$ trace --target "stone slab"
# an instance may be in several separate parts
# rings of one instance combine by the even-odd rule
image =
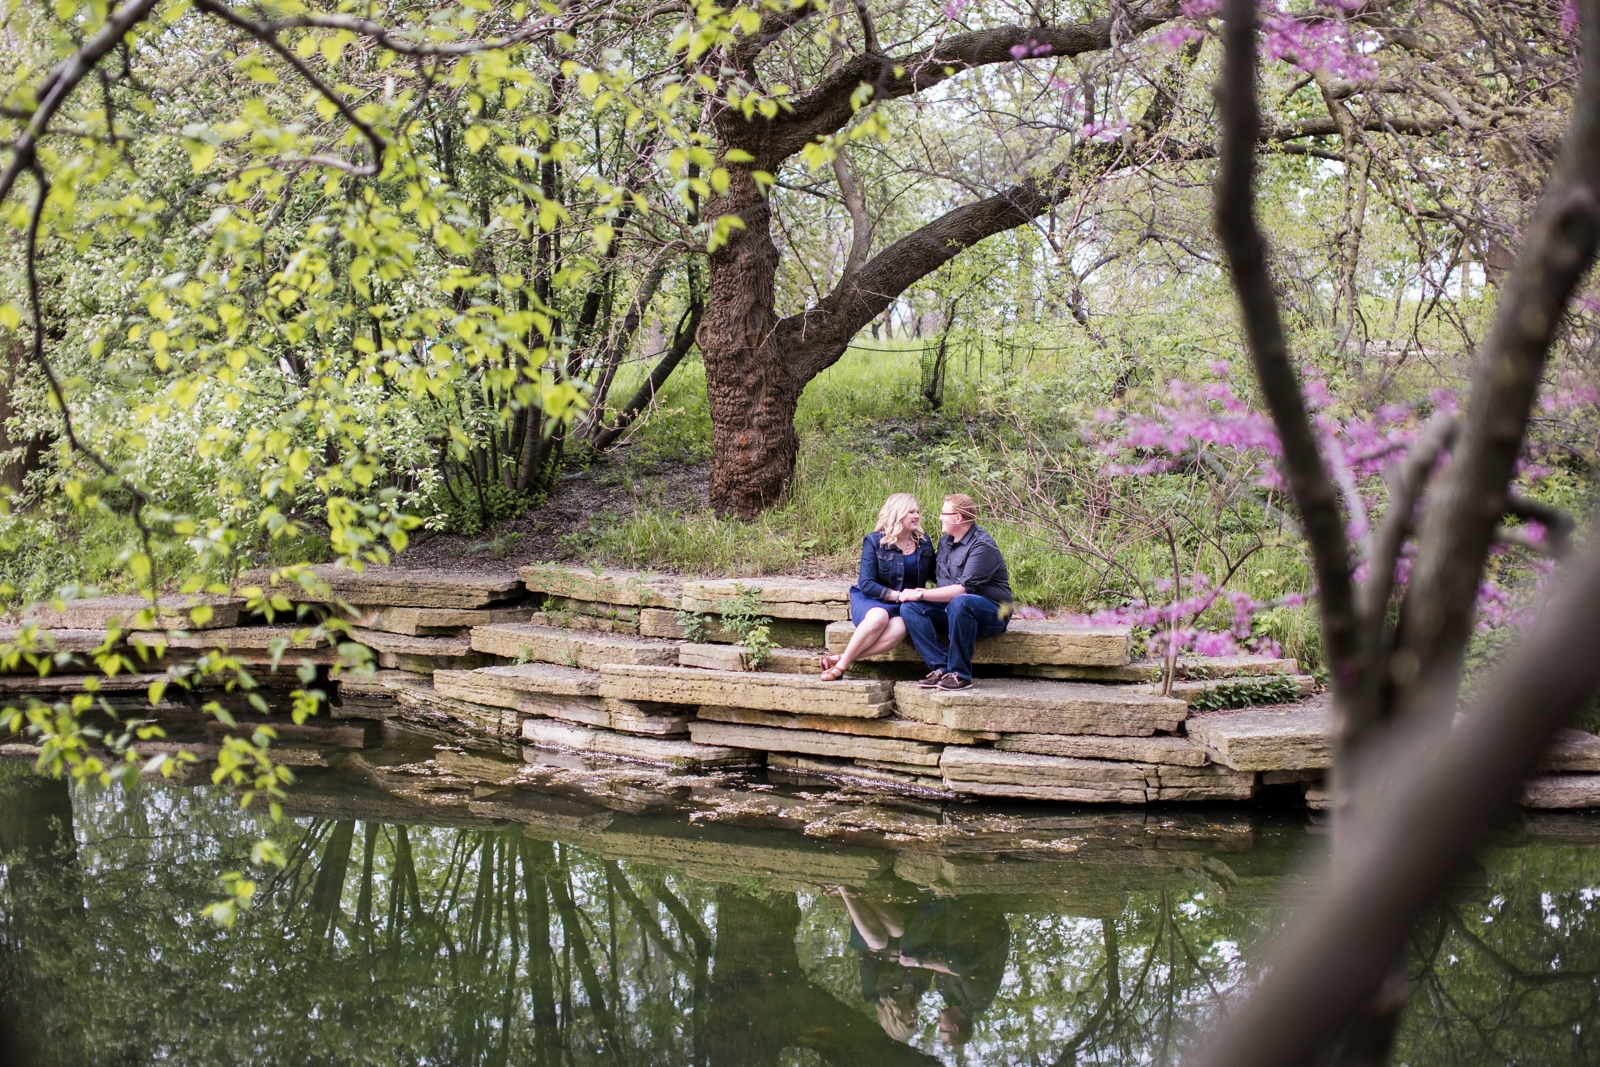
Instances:
[[[971,688],[955,691],[921,688],[914,682],[899,682],[894,689],[900,716],[960,730],[1079,735],[1144,736],[1177,730],[1189,712],[1183,701],[1131,692],[1128,688],[1087,683],[1025,679],[979,679]]]
[[[1210,762],[1205,750],[1185,737],[1170,735],[1154,735],[1147,737],[1115,737],[1087,735],[1009,734],[1001,737],[993,746],[1000,750],[1077,758],[1119,760],[1155,764],[1200,767]]]
[[[540,610],[547,614],[559,615],[582,616],[609,621],[632,624],[636,626],[639,620],[640,608],[623,605],[575,599],[567,597],[553,596],[547,599]]]
[[[978,641],[972,662],[980,664],[1070,665],[1074,666],[1119,667],[1129,663],[1132,645],[1131,629],[1119,626],[1096,626],[1052,620],[1013,620],[1005,633]],[[842,653],[855,629],[850,622],[836,622],[827,627],[827,644],[830,651]],[[870,659],[876,661],[912,662],[920,659],[908,641],[889,652]]]
[[[796,730],[716,722],[696,721],[689,724],[690,736],[696,743],[728,746],[762,751],[831,757],[845,759],[872,759],[912,765],[930,769],[939,767],[941,747],[923,742],[853,736],[845,734]]]
[[[500,706],[516,707],[518,700],[529,694],[575,697],[598,697],[600,684],[599,672],[547,663],[528,663],[483,667],[469,672],[437,671],[433,684],[442,691],[448,686],[463,698]]]
[[[938,725],[893,717],[871,719],[851,718],[828,715],[792,714],[737,707],[703,705],[696,711],[699,720],[775,728],[817,731],[939,744],[971,744],[983,740],[993,740],[1000,735],[953,730]]]
[[[679,665],[717,670],[736,671],[756,670],[769,673],[816,675],[821,673],[820,652],[808,649],[788,648],[773,648],[755,667],[749,664],[749,655],[742,647],[730,644],[686,643],[680,647]]]
[[[428,687],[402,688],[396,694],[399,719],[455,735],[511,740],[516,738],[524,717],[517,711],[486,706],[445,696]]]
[[[35,652],[63,652],[84,653],[93,652],[105,644],[109,634],[103,629],[34,629]],[[24,632],[22,628],[0,628],[0,643],[15,645],[23,640]],[[33,671],[32,667],[22,663],[19,669]]]
[[[310,636],[311,626],[277,625],[221,628],[178,635],[151,633],[136,633],[129,636],[130,643],[151,646],[163,644],[169,649],[252,651],[292,650],[297,651],[327,648],[327,638],[317,640]]]
[[[376,652],[413,656],[426,656],[444,659],[457,659],[471,655],[474,651],[469,636],[415,636],[354,627],[351,634],[352,639]]]
[[[1600,808],[1600,775],[1568,774],[1532,778],[1524,783],[1521,803],[1527,807],[1543,809],[1589,809]]]
[[[1248,655],[1217,657],[1183,657],[1176,664],[1176,678],[1199,679],[1282,674],[1295,675],[1300,672],[1296,659]],[[1117,666],[1102,667],[1049,664],[1019,664],[1013,666],[1013,673],[1026,676],[1070,680],[1085,680],[1124,683],[1158,682],[1165,667],[1161,660],[1144,659]]]
[[[525,624],[502,624],[473,628],[470,636],[472,647],[477,651],[510,659],[533,660],[593,670],[606,665],[621,664],[646,665],[677,665],[678,647],[676,643],[622,635],[589,633],[529,623]]]
[[[1558,732],[1555,740],[1541,764],[1541,769],[1553,772],[1600,772],[1600,736],[1577,729],[1563,729]]]
[[[693,709],[677,705],[653,704],[607,698],[603,698],[603,705],[607,715],[607,724],[610,729],[633,734],[663,737],[689,737]]]
[[[1252,772],[1239,772],[1213,764],[1202,767],[1194,767],[1160,764],[1156,768],[1156,780],[1147,787],[1148,801],[1194,801],[1217,800],[1242,801],[1252,799],[1256,789],[1256,775]]]
[[[891,713],[893,693],[888,682],[874,679],[827,682],[801,675],[714,671],[685,667],[609,665],[602,667],[602,696],[667,703],[745,707],[761,710],[879,719]]]
[[[720,614],[723,603],[736,597],[744,590],[758,590],[762,605],[761,613],[775,619],[808,620],[832,622],[849,618],[848,591],[852,583],[844,580],[819,580],[762,577],[746,579],[688,581],[684,583],[681,604],[682,610]]]
[[[771,754],[766,762],[770,771],[784,772],[800,776],[822,776],[854,779],[882,785],[908,786],[933,791],[945,792],[943,779],[936,775],[904,773],[860,764],[847,760],[785,754]]]
[[[953,791],[977,795],[1092,803],[1145,804],[1151,779],[1157,775],[1154,765],[1061,757],[952,746],[944,750],[940,767],[947,787]]]
[[[1258,683],[1261,676],[1240,676],[1223,678],[1174,680],[1171,689],[1171,695],[1193,706],[1211,690],[1247,686],[1252,683]],[[1286,676],[1294,683],[1298,697],[1310,696],[1316,690],[1316,680],[1309,675]],[[1161,683],[1151,682],[1137,686],[1138,691],[1159,695]],[[1284,703],[1283,699],[1271,701],[1275,704]]]
[[[24,613],[24,619],[44,628],[78,630],[105,630],[115,625],[120,629],[130,629],[135,616],[150,607],[150,602],[141,596],[104,596],[53,603],[40,603],[29,606]],[[153,623],[139,625],[141,630],[205,630],[236,626],[246,600],[239,598],[205,595],[183,595],[162,598]],[[195,623],[190,610],[202,606],[211,608],[211,616],[204,622]]]
[[[532,608],[519,607],[472,609],[361,605],[354,608],[353,624],[364,629],[408,636],[455,636],[475,626],[531,621]]]
[[[605,730],[529,718],[522,725],[523,739],[534,746],[553,746],[618,758],[683,767],[742,765],[758,764],[760,760],[758,753],[726,747],[699,745],[691,741],[671,740],[636,736]]]
[[[517,574],[530,592],[577,600],[633,607],[674,608],[681,593],[680,579],[636,571],[609,571],[597,573],[589,569],[555,564],[537,564],[520,568]]]
[[[638,624],[583,614],[536,612],[528,619],[524,620],[538,625],[582,631],[638,636],[639,630]]]
[[[824,648],[826,623],[821,621],[774,618],[769,626],[769,637],[776,644],[800,648]],[[658,609],[640,609],[639,633],[643,636],[685,641],[689,640],[689,635],[677,612]],[[703,615],[703,632],[697,636],[697,641],[727,644],[738,644],[740,639],[736,634],[722,628],[719,615]]]
[[[516,576],[504,571],[467,571],[368,566],[360,572],[331,565],[317,565],[308,570],[327,587],[327,591],[310,591],[297,582],[281,580],[269,585],[271,573],[262,569],[243,573],[235,584],[236,591],[251,587],[260,588],[297,602],[319,603],[339,599],[351,604],[451,608],[485,608],[500,602],[522,598],[525,587]]]
[[[1332,711],[1322,706],[1292,706],[1285,708],[1256,708],[1234,711],[1195,713],[1189,717],[1185,730],[1191,740],[1203,747],[1214,761],[1238,771],[1290,770],[1326,768],[1331,765]]]

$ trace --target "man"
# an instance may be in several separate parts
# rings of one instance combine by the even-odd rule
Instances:
[[[977,640],[1004,632],[1011,614],[1013,597],[1004,560],[993,538],[975,524],[976,506],[972,498],[962,493],[945,497],[939,514],[943,533],[938,544],[935,571],[936,588],[904,592],[901,613],[909,638],[931,672],[919,684],[924,688],[959,690],[972,686],[971,662]]]

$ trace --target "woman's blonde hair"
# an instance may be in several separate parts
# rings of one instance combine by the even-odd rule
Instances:
[[[897,541],[905,531],[906,519],[910,511],[914,508],[921,509],[917,499],[910,493],[897,493],[889,496],[880,509],[874,531],[883,533],[888,540]],[[912,528],[913,539],[919,541],[925,536],[921,528],[917,526]]]
[[[915,985],[907,985],[882,992],[876,1005],[876,1013],[881,1027],[889,1038],[907,1044],[915,1037],[917,1028],[918,994]]]

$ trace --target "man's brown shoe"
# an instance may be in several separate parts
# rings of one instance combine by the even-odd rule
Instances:
[[[941,669],[934,669],[921,679],[918,684],[920,688],[930,689],[938,687],[942,679],[946,676],[946,672]]]
[[[936,683],[935,688],[945,691],[958,691],[972,687],[973,683],[971,679],[964,678],[952,672],[947,672]]]

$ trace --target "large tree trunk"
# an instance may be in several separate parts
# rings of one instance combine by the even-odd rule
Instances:
[[[745,222],[745,229],[733,231],[729,242],[710,256],[708,298],[698,337],[706,369],[707,391],[713,426],[713,457],[710,494],[714,509],[748,519],[780,500],[792,478],[799,444],[792,420],[805,380],[795,374],[789,355],[778,343],[774,305],[778,253],[770,234],[770,207],[746,168],[731,168],[732,178],[728,193],[707,202],[707,217],[735,214]]]

